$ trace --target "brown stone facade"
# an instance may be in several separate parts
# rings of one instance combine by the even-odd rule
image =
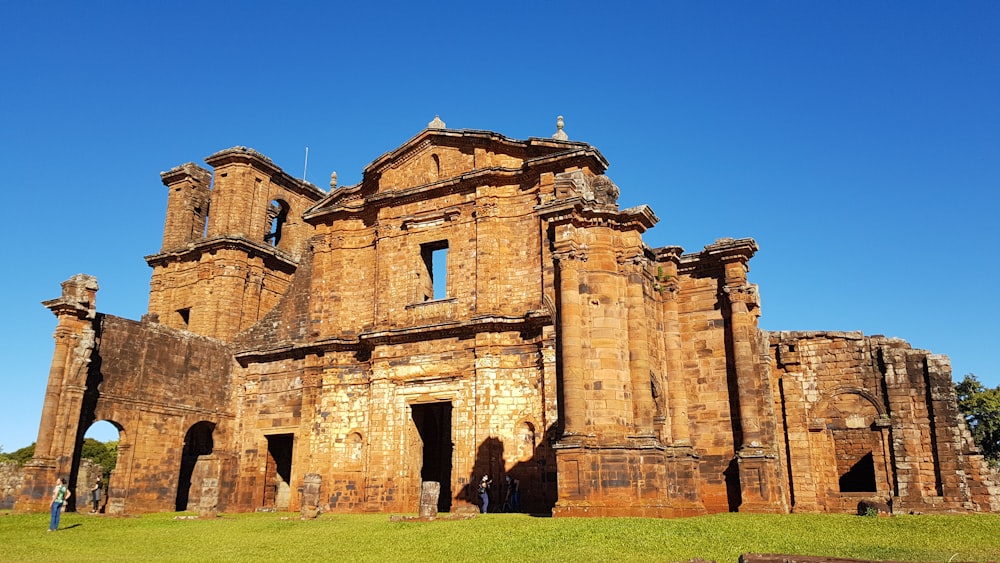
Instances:
[[[76,475],[83,435],[93,421],[108,420],[120,430],[119,460],[108,489],[108,512],[262,510],[417,512],[424,482],[438,482],[438,511],[475,511],[480,477],[491,476],[491,511],[502,509],[508,475],[520,483],[521,511],[568,516],[684,516],[718,512],[855,512],[859,501],[887,502],[897,511],[988,511],[1000,508],[996,478],[977,453],[956,407],[947,360],[894,340],[849,333],[766,333],[757,327],[761,303],[747,272],[758,245],[751,239],[721,239],[693,254],[676,247],[649,248],[641,236],[659,220],[646,205],[622,210],[603,155],[590,144],[558,139],[515,140],[487,131],[450,130],[435,124],[365,168],[361,183],[325,191],[287,174],[254,150],[238,146],[208,157],[212,172],[190,162],[161,174],[169,193],[163,246],[146,260],[153,269],[148,315],[137,322],[96,313],[97,280],[80,274],[63,284],[63,297],[44,303],[57,315],[56,343],[35,458],[29,465],[18,510],[43,509],[45,491],[56,474]]]

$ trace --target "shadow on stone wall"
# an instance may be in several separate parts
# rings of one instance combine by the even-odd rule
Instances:
[[[556,465],[554,452],[551,445],[554,430],[550,427],[533,448],[529,459],[516,462],[509,469],[505,467],[503,442],[495,437],[488,438],[479,445],[473,470],[458,493],[457,498],[481,507],[481,503],[478,492],[478,486],[483,475],[489,475],[492,483],[489,489],[489,512],[513,511],[547,516],[550,515],[557,499]],[[508,475],[518,483],[520,501],[517,507],[511,506],[508,483],[505,479]]]

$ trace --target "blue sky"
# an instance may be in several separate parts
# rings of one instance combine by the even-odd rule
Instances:
[[[856,330],[896,337],[951,358],[956,380],[972,371],[990,386],[1000,385],[1000,356],[995,351],[1000,306],[992,291],[1000,272],[996,256],[1000,237],[1000,2],[866,2],[508,2],[504,3],[324,2],[7,2],[0,9],[0,162],[7,209],[0,289],[7,298],[0,368],[0,446],[9,452],[35,441],[52,349],[55,317],[39,303],[60,295],[60,282],[81,271],[99,278],[98,310],[137,320],[146,310],[150,270],[142,258],[160,249],[166,197],[158,172],[238,144],[253,147],[299,177],[309,147],[308,180],[324,188],[335,169],[343,186],[357,182],[365,165],[414,136],[438,113],[450,128],[492,130],[516,139],[551,136],[557,115],[564,115],[569,138],[594,144],[612,163],[607,173],[622,189],[621,206],[649,204],[662,221],[645,237],[649,246],[680,245],[691,253],[721,237],[754,237],[760,246],[749,273],[763,295],[761,327],[770,330]]]

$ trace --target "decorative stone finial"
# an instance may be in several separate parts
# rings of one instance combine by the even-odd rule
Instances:
[[[337,184],[337,174],[334,170],[331,174],[329,183],[331,190],[336,188]]]
[[[446,127],[445,123],[444,123],[437,114],[432,121],[428,123],[428,129],[445,129]]]
[[[564,130],[564,121],[563,116],[557,116],[557,131],[552,136],[553,139],[560,140],[568,140],[568,136]]]

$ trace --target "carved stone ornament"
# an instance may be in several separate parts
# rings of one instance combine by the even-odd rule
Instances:
[[[553,139],[563,141],[568,140],[568,136],[564,130],[564,120],[562,115],[557,117],[557,130],[552,136]]]
[[[553,253],[553,258],[560,263],[567,263],[579,261],[582,262],[586,262],[588,258],[587,252],[588,248],[584,247],[574,248],[559,251]]]
[[[746,285],[734,286],[728,285],[723,287],[723,292],[727,294],[728,298],[731,303],[745,303],[748,308],[756,307],[758,302],[756,287],[752,284],[744,284]]]

